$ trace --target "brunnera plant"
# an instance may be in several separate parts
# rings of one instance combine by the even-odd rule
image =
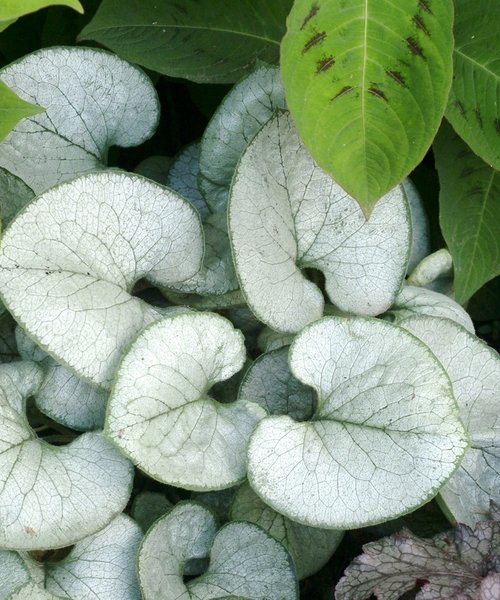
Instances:
[[[97,41],[116,51],[62,45],[37,50],[0,69],[0,82],[32,111],[15,125],[0,146],[0,356],[0,599],[72,599],[293,600],[300,597],[299,582],[325,566],[347,531],[405,516],[436,496],[447,515],[478,536],[489,521],[490,501],[500,502],[499,356],[476,336],[473,322],[461,304],[499,269],[489,236],[499,222],[488,217],[498,185],[489,128],[472,144],[475,128],[461,127],[451,102],[485,119],[493,108],[477,89],[476,109],[456,82],[449,99],[453,55],[457,77],[471,49],[453,53],[451,1],[409,2],[389,15],[389,3],[303,2],[233,2],[137,3],[104,0],[80,37]],[[129,60],[162,73],[204,82],[237,82],[216,109],[201,139],[186,146],[169,164],[152,156],[136,174],[109,164],[112,147],[133,147],[152,137],[160,119],[160,101],[150,78]],[[442,124],[434,144],[441,185],[442,230],[450,249],[431,252],[428,221],[420,193],[407,176],[432,143],[445,109],[450,125]],[[474,251],[457,250],[450,239],[461,234],[444,209],[452,198],[466,206],[468,188],[482,204],[479,225],[475,205],[467,213]],[[489,22],[473,46],[478,65],[490,31]],[[389,134],[406,137],[410,151],[397,149]],[[344,583],[341,598],[355,598],[355,585]],[[279,69],[275,63],[290,9]],[[432,544],[432,560],[440,559],[443,543]],[[455,3],[457,15],[469,11],[466,0]],[[48,3],[27,3],[26,13]],[[463,21],[455,20],[457,44]]]

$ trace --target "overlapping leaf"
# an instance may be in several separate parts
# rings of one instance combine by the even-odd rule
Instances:
[[[421,316],[402,321],[402,325],[426,344],[437,357],[450,377],[463,421],[471,437],[471,446],[457,471],[441,491],[442,498],[457,521],[473,526],[475,522],[487,518],[491,499],[500,504],[500,419],[498,407],[498,387],[500,380],[500,358],[494,350],[457,324],[449,320]]]
[[[34,103],[25,101],[15,93],[2,81],[0,81],[0,142],[2,142],[17,124],[21,120],[38,114],[43,112],[44,108]]]
[[[308,326],[297,336],[290,349],[290,367],[296,378],[317,390],[319,403],[311,421],[297,422],[286,416],[270,416],[260,422],[251,439],[248,454],[248,477],[251,485],[261,498],[274,509],[295,521],[313,526],[342,529],[357,527],[391,518],[410,511],[432,497],[457,467],[467,447],[467,437],[459,417],[449,380],[441,365],[427,347],[399,327],[375,319],[326,317]]]
[[[276,110],[287,108],[279,69],[269,65],[261,64],[249,75],[236,85],[225,98],[214,114],[203,135],[200,150],[200,167],[199,185],[212,211],[226,211],[229,189],[236,166],[243,152],[262,126],[270,119]]]
[[[236,484],[246,476],[246,449],[250,435],[258,421],[266,414],[257,404],[241,401],[223,405],[210,397],[209,390],[214,383],[225,380],[241,369],[246,358],[242,335],[234,329],[229,321],[215,314],[189,313],[163,319],[146,329],[133,344],[121,363],[109,402],[106,423],[106,432],[134,463],[154,478],[173,485],[193,490],[222,489]]]
[[[67,557],[60,561],[46,567],[45,588],[52,594],[73,600],[85,600],[92,597],[102,600],[140,600],[140,594],[135,565],[139,546],[142,538],[142,533],[138,525],[125,515],[118,515],[106,528],[76,544]]]
[[[262,354],[253,364],[246,373],[240,387],[238,397],[244,399],[258,403],[271,414],[279,414],[288,415],[296,420],[301,421],[309,419],[313,414],[315,406],[315,396],[314,391],[304,385],[293,376],[288,365],[288,346]]]
[[[452,0],[400,0],[396,5],[390,0],[316,0],[296,0],[287,22],[288,30],[282,44],[282,70],[288,104],[300,135],[320,166],[333,176],[343,188],[359,201],[366,215],[370,214],[377,200],[402,180],[421,160],[431,144],[445,110],[452,76],[452,29],[453,9]]]
[[[454,0],[455,9],[454,32],[455,45],[453,54],[454,72],[453,82],[445,115],[457,132],[481,159],[495,169],[500,171],[500,65],[498,59],[498,33],[500,29],[500,6],[496,0]]]
[[[298,591],[293,566],[289,555],[279,543],[253,524],[237,522],[228,524],[216,534],[216,526],[214,518],[208,510],[194,503],[184,503],[177,506],[151,528],[145,537],[139,553],[138,569],[140,582],[145,600],[157,600],[161,598],[175,598],[179,600],[212,600],[235,597],[251,600],[298,600]],[[184,565],[188,559],[203,558],[211,555],[208,570],[201,576],[186,583],[183,581]]]
[[[77,377],[73,372],[58,364],[55,360],[40,349],[25,333],[21,328],[17,327],[15,335],[20,356],[25,360],[32,360],[41,364],[44,371],[43,383],[34,395],[36,404],[40,411],[62,425],[78,431],[89,431],[103,428],[104,416],[108,394],[103,389],[88,383]]]
[[[0,552],[0,573],[6,570],[0,589],[0,600],[53,600],[65,598],[72,600],[87,600],[92,597],[101,600],[139,600],[140,596],[135,568],[136,555],[142,536],[140,529],[131,519],[123,515],[118,515],[110,524],[101,531],[77,543],[68,555],[60,561],[46,564],[36,562],[28,555],[21,556],[13,552]],[[9,595],[16,590],[14,595]]]
[[[45,112],[21,121],[0,147],[0,165],[19,177],[38,194],[56,184],[79,174],[104,167],[109,147],[115,145],[127,147],[137,145],[151,136],[157,124],[159,109],[155,89],[143,72],[115,56],[103,51],[89,48],[70,48],[56,47],[37,51],[0,70],[0,80],[26,101],[39,104],[45,108]]]
[[[399,324],[406,319],[416,315],[426,315],[440,318],[449,319],[457,323],[473,334],[474,332],[474,325],[468,313],[458,304],[446,295],[423,288],[412,286],[405,286],[398,295],[393,306],[392,305],[390,313],[394,318],[396,323]]]
[[[80,39],[93,40],[108,47],[126,59],[167,75],[186,78],[199,82],[224,83],[237,81],[252,65],[256,58],[272,62],[278,59],[280,41],[285,31],[285,19],[293,0],[281,0],[270,3],[266,0],[240,0],[237,4],[230,0],[185,0],[181,5],[173,0],[164,0],[160,3],[147,0],[138,3],[133,0],[104,0],[93,19],[82,31]]]
[[[20,179],[5,169],[0,168],[0,216],[2,228],[6,227],[19,211],[33,199],[34,195],[33,191]]]
[[[108,172],[99,174],[89,174],[54,188],[39,196],[11,225],[5,233],[0,249],[0,292],[6,305],[30,336],[61,363],[94,384],[108,387],[123,350],[144,326],[160,317],[161,313],[130,293],[134,283],[143,277],[162,286],[189,278],[199,270],[203,249],[199,219],[190,204],[175,193],[138,176]]]
[[[318,571],[330,558],[342,539],[343,532],[338,530],[314,528],[299,524],[281,515],[265,504],[255,493],[248,484],[243,484],[237,491],[231,509],[231,519],[248,521],[257,524],[282,544],[290,553],[296,566],[298,578],[303,579]]]
[[[241,158],[232,186],[229,213],[229,228],[236,270],[249,305],[259,319],[277,331],[296,332],[308,323],[322,316],[324,302],[321,291],[301,273],[301,268],[312,267],[324,271],[326,293],[340,309],[360,314],[376,315],[385,311],[393,302],[404,277],[410,250],[410,229],[408,208],[402,188],[396,188],[380,201],[370,220],[366,221],[357,203],[317,166],[300,140],[288,113],[281,113],[269,121],[252,141]]]
[[[105,527],[125,506],[130,495],[133,473],[132,465],[99,433],[84,434],[68,445],[60,447],[52,446],[38,439],[28,424],[25,412],[25,399],[36,392],[42,381],[42,372],[35,363],[19,362],[0,366],[0,415],[3,425],[0,435],[0,519],[2,526],[0,533],[0,547],[27,550],[53,548],[67,546]]]

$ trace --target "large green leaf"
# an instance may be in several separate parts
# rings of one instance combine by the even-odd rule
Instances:
[[[63,5],[74,9],[83,14],[83,8],[79,0],[2,0],[0,7],[0,21],[10,20],[52,5]]]
[[[443,234],[453,259],[455,276],[454,289],[457,302],[462,303],[469,299],[482,285],[500,273],[500,173],[490,167],[474,154],[448,125],[443,125],[435,141],[434,148],[441,188],[439,200],[440,204],[440,223]]]
[[[0,80],[0,143],[4,139],[21,119],[44,112],[45,109],[35,104],[23,100],[16,94],[4,83]]]
[[[401,0],[396,3],[389,0],[316,0],[297,0],[288,19],[288,31],[282,43],[282,73],[289,106],[302,139],[320,166],[333,175],[337,182],[359,201],[367,216],[379,198],[397,184],[420,162],[432,141],[445,109],[452,77],[452,0]]]
[[[454,128],[473,150],[477,154],[490,165],[499,170],[500,166],[500,63],[499,59],[500,3],[496,0],[455,0],[455,15],[454,32],[455,38],[454,61],[454,76],[446,116]]]
[[[232,0],[164,0],[160,2],[153,0],[104,0],[92,21],[81,32],[80,39],[96,41],[108,47],[124,58],[161,73],[200,82],[224,83],[237,81],[257,58],[274,63],[278,58],[280,41],[285,31],[285,20],[293,0],[240,0],[236,2]]]

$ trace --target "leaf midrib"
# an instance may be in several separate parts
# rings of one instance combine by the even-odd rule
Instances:
[[[126,24],[128,25],[117,26],[109,26],[96,29],[82,35],[80,39],[93,39],[88,37],[90,36],[99,35],[100,32],[107,32],[120,29],[123,30],[138,28],[169,29],[180,29],[197,30],[235,35],[249,38],[280,46],[281,40],[274,39],[243,31],[228,29],[217,27],[210,28],[201,26],[185,25],[163,25],[159,24],[155,25],[141,24]]]
[[[362,79],[361,84],[361,106],[362,124],[363,146],[364,150],[363,154],[364,164],[365,190],[368,190],[367,172],[368,168],[367,159],[367,147],[366,124],[366,110],[365,106],[366,100],[366,70],[368,59],[367,45],[368,37],[368,0],[365,0],[364,25],[363,54]]]
[[[478,218],[479,217],[477,224],[476,233],[473,237],[473,247],[468,264],[471,265],[476,265],[475,257],[477,252],[479,241],[482,237],[479,233],[482,229],[484,225],[484,215],[494,180],[497,173],[493,168],[492,172],[487,186],[486,186],[481,208]],[[469,269],[463,286],[467,289],[470,287],[470,281],[472,274],[472,269]]]

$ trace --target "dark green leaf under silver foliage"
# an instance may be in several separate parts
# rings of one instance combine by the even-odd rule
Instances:
[[[152,0],[104,0],[92,21],[82,31],[79,39],[92,40],[104,45],[128,60],[164,74],[206,83],[230,83],[238,80],[251,68],[257,58],[271,63],[278,61],[280,41],[285,32],[285,19],[292,5],[292,0],[237,0],[181,0],[164,0],[160,2]]]
[[[449,125],[444,123],[434,143],[434,149],[441,187],[439,196],[441,229],[453,259],[455,277],[454,282],[455,299],[460,303],[467,301],[481,286],[500,273],[500,172],[490,167],[471,151],[469,147],[459,138]]]

